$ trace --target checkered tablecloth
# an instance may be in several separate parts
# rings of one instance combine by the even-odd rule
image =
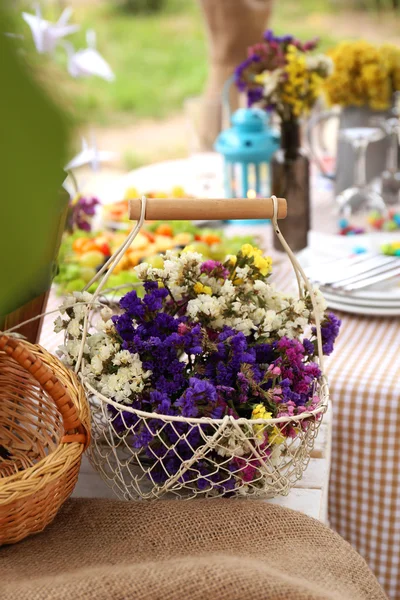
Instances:
[[[327,361],[327,370],[334,413],[333,419],[332,464],[329,509],[330,525],[339,533],[364,557],[392,600],[400,600],[400,351],[400,320],[396,318],[376,318],[341,314],[342,328],[334,353]],[[326,194],[318,193],[313,202],[314,228],[327,230],[326,222],[332,223],[331,210],[332,203]],[[62,340],[52,332],[53,314],[45,319],[40,343],[52,352]],[[276,266],[276,281],[279,286],[289,286],[293,276],[287,263],[282,262]],[[49,311],[57,307],[57,299],[52,292],[49,302]]]

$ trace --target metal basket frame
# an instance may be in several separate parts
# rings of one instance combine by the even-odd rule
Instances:
[[[84,291],[102,277],[98,287],[86,307],[81,346],[75,369],[88,395],[92,412],[92,442],[88,450],[89,461],[120,498],[126,499],[172,497],[192,498],[198,496],[216,497],[222,495],[268,497],[287,494],[295,482],[300,479],[308,463],[323,413],[327,410],[329,398],[329,388],[324,374],[317,383],[320,401],[316,408],[295,416],[253,420],[228,416],[221,419],[199,418],[189,418],[148,413],[114,401],[93,388],[80,371],[83,359],[83,351],[90,324],[90,315],[110,275],[124,253],[138,234],[144,222],[146,213],[146,197],[142,196],[139,220],[125,241],[87,285]],[[177,444],[165,447],[165,455],[144,458],[139,451],[133,451],[128,442],[138,429],[146,427],[152,433],[151,425],[153,421],[161,422],[160,430],[153,433],[157,443],[164,443],[161,433],[167,430],[172,431],[182,443],[191,448],[189,438],[194,431],[205,443],[193,449],[193,455],[182,461],[177,472],[171,473],[163,462],[170,452],[176,452]],[[275,232],[291,262],[296,276],[300,298],[304,297],[303,284],[309,294],[314,310],[319,365],[323,374],[323,358],[321,329],[314,292],[303,270],[284,238],[278,226],[278,199],[272,195],[273,210],[272,221]],[[229,460],[239,460],[237,471],[232,470],[228,460],[216,462],[216,471],[210,476],[203,476],[197,465],[204,460],[211,461],[216,452],[225,452],[225,443],[236,438],[241,452],[245,446],[250,453],[245,459],[230,453]],[[281,442],[284,458],[278,466],[269,457],[270,447],[260,450],[256,429],[272,431],[297,431],[296,435]],[[115,428],[114,421],[116,413],[124,420],[124,415],[132,415],[136,421],[135,426],[128,427],[121,433]],[[246,482],[241,477],[244,467],[259,470],[256,480]],[[157,481],[154,468],[161,465],[164,481]],[[199,480],[204,479],[202,489],[198,489]],[[220,470],[221,477],[214,481]],[[232,488],[232,477],[236,483]]]

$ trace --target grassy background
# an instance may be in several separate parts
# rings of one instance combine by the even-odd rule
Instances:
[[[96,31],[98,49],[114,70],[116,77],[115,82],[109,83],[97,78],[73,80],[65,70],[66,56],[64,50],[59,48],[55,56],[56,62],[33,52],[28,27],[19,16],[16,20],[16,29],[25,34],[29,59],[47,83],[52,93],[58,96],[78,124],[89,122],[100,125],[122,125],[126,122],[146,117],[163,118],[181,109],[184,99],[200,93],[206,80],[207,68],[206,35],[199,4],[193,0],[166,0],[164,10],[155,14],[137,15],[125,11],[115,2],[80,2],[75,5],[72,21],[81,24],[81,31],[70,38],[77,49],[85,46],[85,30],[92,28]],[[312,24],[312,16],[331,10],[330,0],[277,0],[272,25],[277,33],[290,32],[304,39],[315,37],[315,28]],[[325,49],[336,42],[339,37],[333,33],[321,39],[321,50]],[[44,12],[49,19],[56,20],[60,12],[60,4],[56,3]]]

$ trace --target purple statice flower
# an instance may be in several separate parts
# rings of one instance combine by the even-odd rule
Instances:
[[[229,271],[223,266],[221,262],[210,259],[202,263],[200,269],[201,273],[205,273],[209,275],[212,275],[218,278],[226,279],[229,275]]]
[[[241,63],[237,66],[235,70],[234,77],[235,83],[239,90],[242,91],[246,90],[247,86],[246,77],[246,72],[249,68],[254,66],[254,64],[260,62],[261,58],[258,54],[254,54],[249,56]]]
[[[325,355],[329,355],[333,352],[334,343],[338,335],[340,330],[341,320],[337,318],[335,314],[331,312],[329,312],[321,324],[321,331],[323,346],[323,352]],[[316,329],[317,328],[313,327],[312,332],[316,336]]]
[[[175,403],[175,406],[180,407],[183,417],[196,417],[200,415],[203,416],[206,410],[209,405],[215,405],[217,402],[217,390],[209,381],[200,379],[192,376],[189,380],[189,386],[182,395]]]
[[[83,197],[79,195],[77,199],[73,199],[70,204],[68,223],[68,230],[73,231],[79,229],[87,232],[91,231],[92,219],[95,214],[96,206],[100,203],[98,199],[94,197]]]
[[[254,104],[260,102],[263,98],[263,87],[259,86],[254,87],[250,88],[247,91],[247,103],[248,107],[250,107]]]
[[[313,356],[315,353],[315,347],[313,342],[311,342],[311,340],[305,338],[302,341],[304,349],[306,355]]]
[[[269,44],[273,43],[274,44],[280,44],[282,43],[287,44],[293,42],[294,39],[292,35],[276,36],[274,36],[273,32],[271,29],[267,29],[269,30],[266,30],[263,36],[264,40]]]
[[[128,315],[131,319],[134,318],[140,320],[142,320],[145,315],[146,311],[146,306],[138,296],[136,291],[134,290],[129,292],[121,298],[120,303],[120,307],[123,308],[125,312],[124,315]],[[118,316],[114,323],[116,326],[118,322],[119,318]]]

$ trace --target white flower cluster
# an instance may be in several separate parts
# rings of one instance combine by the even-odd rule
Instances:
[[[325,77],[331,75],[334,69],[334,64],[331,58],[324,54],[319,54],[317,55],[306,55],[305,59],[308,70],[317,72]]]
[[[199,280],[200,274],[200,264],[204,262],[204,258],[201,254],[194,252],[183,252],[179,257],[170,251],[166,251],[164,264],[162,269],[155,268],[146,263],[139,264],[135,269],[140,279],[145,280],[161,280],[169,289],[173,287],[173,295],[175,300],[180,300],[188,291],[190,287],[190,282]]]
[[[228,279],[223,282],[201,272],[200,267],[204,259],[199,253],[184,253],[179,256],[168,253],[162,269],[153,268],[145,264],[141,265],[136,269],[140,278],[150,280],[159,280],[168,286],[176,300],[191,293],[195,282],[199,281],[205,286],[211,289],[211,294],[201,293],[189,301],[186,308],[186,313],[192,320],[206,323],[213,328],[221,329],[224,325],[243,332],[246,336],[254,333],[256,340],[260,337],[276,338],[286,336],[290,338],[300,337],[310,324],[313,316],[310,301],[300,300],[290,295],[277,291],[274,284],[257,279],[253,281],[248,276],[249,266],[237,268],[235,274],[237,284]],[[321,319],[326,308],[325,299],[316,287],[314,291],[317,316]]]
[[[143,390],[152,371],[144,371],[141,361],[138,355],[122,349],[115,332],[114,324],[110,318],[113,312],[109,307],[105,306],[100,310],[101,320],[97,323],[95,332],[87,335],[83,349],[83,358],[81,371],[86,381],[102,394],[122,403],[132,403],[135,394],[139,393]],[[83,324],[87,307],[93,295],[86,293],[76,293],[67,297],[59,310],[62,315],[67,315],[67,319],[63,319],[60,315],[55,322],[55,332],[66,330],[66,340],[64,345],[59,348],[59,353],[65,363],[71,366],[75,365],[80,353],[82,344]]]

